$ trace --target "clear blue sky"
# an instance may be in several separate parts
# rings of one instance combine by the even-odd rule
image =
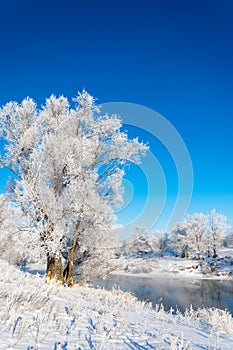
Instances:
[[[119,101],[135,103],[146,106],[158,112],[170,121],[180,134],[188,149],[193,163],[194,179],[193,198],[188,212],[205,212],[214,208],[228,216],[229,222],[233,223],[233,139],[232,135],[233,117],[233,2],[229,0],[172,0],[116,1],[42,0],[38,1],[24,0],[0,0],[0,106],[11,100],[21,101],[26,96],[32,96],[38,103],[42,103],[52,93],[65,95],[71,98],[84,87],[102,103]],[[167,202],[171,203],[177,189],[177,182],[171,166],[167,166],[167,154],[159,144],[148,136],[153,153],[157,156],[164,170],[167,181]],[[139,175],[132,169],[134,180],[134,193],[137,203],[129,210],[133,213],[144,199],[143,186]],[[1,170],[1,192],[5,181],[5,171]],[[169,207],[163,213],[164,218],[159,226],[163,227]],[[146,133],[138,132],[139,136],[147,140]],[[129,216],[127,210],[124,215]]]

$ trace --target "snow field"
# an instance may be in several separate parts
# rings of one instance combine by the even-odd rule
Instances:
[[[37,350],[65,350],[107,349],[111,350],[128,349],[220,349],[228,350],[232,348],[233,336],[233,323],[232,316],[222,310],[187,310],[186,315],[166,313],[161,305],[154,311],[150,304],[141,303],[134,297],[128,293],[124,293],[116,289],[110,292],[83,285],[76,285],[72,288],[63,287],[54,283],[47,285],[43,278],[23,272],[5,262],[0,261],[0,349]]]

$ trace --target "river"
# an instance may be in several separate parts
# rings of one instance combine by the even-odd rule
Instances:
[[[172,278],[168,276],[156,275],[146,277],[142,277],[137,275],[124,275],[110,274],[105,281],[98,282],[98,284],[108,290],[112,290],[113,286],[117,286],[124,291],[129,291],[140,300],[152,302],[153,308],[161,299],[165,310],[169,310],[172,306],[173,310],[177,308],[182,312],[191,305],[196,309],[203,306],[208,307],[213,307],[223,309],[228,309],[233,315],[233,280],[221,280],[199,279],[193,279],[189,278],[183,279],[176,277]]]

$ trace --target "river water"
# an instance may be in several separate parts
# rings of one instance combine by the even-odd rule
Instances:
[[[233,280],[221,280],[199,279],[193,279],[189,278],[185,279],[181,279],[176,277],[173,278],[160,275],[151,277],[143,277],[130,275],[130,276],[111,274],[106,280],[97,283],[106,289],[111,290],[114,286],[118,286],[122,291],[129,291],[139,299],[145,301],[151,302],[154,307],[162,300],[165,310],[169,310],[171,307],[176,310],[177,307],[182,312],[191,305],[196,309],[203,306],[208,307],[214,307],[222,309],[228,309],[233,315]]]

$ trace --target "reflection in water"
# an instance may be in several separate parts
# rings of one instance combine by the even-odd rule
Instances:
[[[202,279],[183,279],[158,276],[149,277],[125,276],[112,274],[105,280],[98,284],[109,290],[111,290],[113,286],[117,286],[124,291],[130,291],[141,300],[150,301],[154,307],[161,297],[165,309],[169,310],[171,306],[174,309],[178,308],[182,313],[188,306],[192,305],[194,309],[204,306],[207,307],[214,307],[222,309],[228,309],[233,315],[233,281],[226,281]]]

